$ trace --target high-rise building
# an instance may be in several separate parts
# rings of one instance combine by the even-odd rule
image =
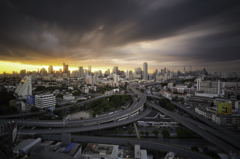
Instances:
[[[113,74],[118,74],[118,66],[114,66],[113,69]]]
[[[80,66],[79,69],[79,77],[84,77],[84,70],[82,66]]]
[[[92,72],[91,71],[91,65],[89,65],[88,68],[88,73],[90,76]]]
[[[28,75],[24,77],[20,82],[15,91],[15,93],[19,96],[32,95],[32,77],[29,75]]]
[[[126,70],[126,78],[129,78],[129,70]]]
[[[115,74],[113,74],[113,78],[115,83],[117,83],[119,80],[119,75]]]
[[[140,79],[141,77],[142,69],[140,68],[135,68],[134,77],[135,78],[136,78]]]
[[[133,75],[133,71],[131,69],[129,72],[129,76],[132,75]]]
[[[43,67],[40,71],[40,75],[43,76],[47,76],[47,72],[45,68]]]
[[[69,69],[68,71],[69,67],[67,64],[66,66],[64,62],[63,64],[63,73],[69,73]]]
[[[65,63],[63,63],[63,73],[65,73]]]
[[[105,72],[105,74],[110,75],[110,69],[107,69]]]
[[[148,80],[148,66],[147,62],[144,62],[143,65],[143,78],[144,80]]]
[[[51,64],[48,68],[48,74],[53,74],[53,66]]]
[[[26,70],[21,70],[20,73],[20,75],[22,78],[26,76]]]

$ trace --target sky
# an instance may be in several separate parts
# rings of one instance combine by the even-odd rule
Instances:
[[[182,71],[184,66],[192,66],[193,70],[206,68],[210,71],[238,71],[240,68],[240,0],[234,0],[229,1],[223,0],[179,0],[175,1],[163,0],[90,0],[85,1],[77,0],[51,0],[47,1],[37,0],[0,0],[0,74],[4,71],[8,72],[17,71],[21,69],[34,70],[51,65],[56,69],[62,67],[62,63],[68,64],[71,70],[77,69],[80,65],[87,69],[88,64],[92,66],[93,70],[105,70],[117,65],[120,70],[133,69],[138,67],[142,67],[144,62],[148,63],[149,72],[158,69],[166,68],[175,71],[179,70]]]

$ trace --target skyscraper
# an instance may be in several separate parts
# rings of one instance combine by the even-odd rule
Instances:
[[[65,72],[65,63],[63,63],[63,72]]]
[[[26,76],[26,70],[21,70],[20,73],[20,75],[22,78]]]
[[[53,66],[51,64],[48,68],[48,74],[53,74]]]
[[[129,72],[130,71],[126,70],[126,78],[129,78]]]
[[[91,75],[91,65],[89,65],[88,68],[88,74]]]
[[[82,66],[80,66],[79,69],[79,75],[80,77],[84,77],[84,70]]]
[[[69,72],[68,67],[69,66],[64,64],[66,63],[63,63],[63,73],[68,73]]]
[[[144,62],[143,65],[143,78],[144,80],[148,80],[148,66],[147,62]]]
[[[105,72],[106,75],[110,75],[110,69],[107,69]]]
[[[113,74],[117,74],[118,76],[118,66],[114,66],[113,70]]]
[[[136,78],[140,79],[141,77],[142,69],[140,68],[135,68],[134,77],[135,78]]]

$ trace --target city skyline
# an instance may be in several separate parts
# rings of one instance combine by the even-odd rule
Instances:
[[[21,1],[5,1],[1,2],[2,17],[1,19],[0,34],[0,72],[7,71],[9,65],[5,62],[11,62],[11,64],[22,68],[26,64],[33,68],[41,66],[61,66],[62,62],[69,63],[72,68],[91,65],[100,69],[106,69],[116,65],[123,70],[135,68],[141,66],[143,62],[148,61],[150,72],[157,68],[162,68],[166,67],[172,70],[176,71],[180,68],[191,65],[197,69],[206,68],[211,71],[236,71],[240,69],[239,38],[239,24],[240,6],[239,1],[211,1],[207,2],[186,0],[186,1],[171,2],[165,1],[122,1],[114,2],[110,1],[100,2],[80,2],[64,3],[56,1],[47,2],[37,1],[28,1],[27,5]],[[194,6],[198,6],[197,10]]]

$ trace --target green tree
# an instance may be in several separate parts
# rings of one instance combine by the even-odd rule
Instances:
[[[189,138],[192,137],[192,132],[190,130],[186,129],[185,131],[184,129],[185,136]]]
[[[177,102],[178,98],[178,96],[175,96],[173,99],[173,101]]]
[[[124,130],[122,129],[118,129],[118,132],[121,134],[123,134]]]
[[[177,129],[177,133],[178,137],[184,137],[185,135],[185,134],[184,130],[180,129]]]
[[[167,103],[165,108],[168,110],[173,111],[174,111],[175,107],[175,105],[171,103]]]
[[[134,132],[133,131],[132,129],[129,129],[127,133],[130,135]]]
[[[149,132],[147,131],[145,131],[146,138],[147,137],[149,136]]]
[[[113,130],[114,134],[117,134],[119,132],[117,130]]]
[[[96,116],[96,112],[93,112],[92,115],[95,119]]]
[[[154,134],[157,138],[159,134],[159,131],[156,129],[155,128],[152,132],[152,134]]]
[[[165,138],[169,138],[170,136],[170,134],[168,130],[164,129],[163,131],[162,129],[161,135]]]
[[[40,109],[35,106],[33,106],[32,108],[31,106],[30,112],[38,112],[39,110]]]
[[[63,95],[61,94],[59,94],[55,97],[58,98],[63,98]]]
[[[144,135],[144,131],[140,131],[140,134],[143,135]]]

